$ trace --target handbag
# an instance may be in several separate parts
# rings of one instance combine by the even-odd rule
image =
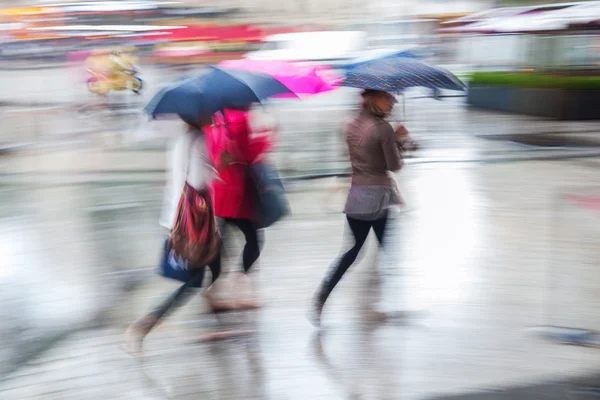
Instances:
[[[171,247],[177,257],[186,261],[189,268],[202,268],[212,261],[217,256],[220,246],[220,239],[211,198],[208,190],[197,190],[187,182],[191,160],[191,150],[190,152],[190,162],[188,162],[188,170],[186,174],[186,181],[178,205],[175,222],[169,239]]]
[[[170,238],[164,241],[163,250],[158,273],[163,277],[183,282],[187,282],[192,278],[193,274],[200,274],[204,275],[204,269],[202,268],[193,272],[190,271],[188,267],[188,263],[185,259],[178,257],[172,248]],[[202,286],[202,278],[189,287],[199,288]]]
[[[255,198],[255,216],[254,221],[258,229],[266,228],[272,225],[290,213],[290,208],[283,185],[276,170],[267,162],[262,160],[251,164],[245,164],[248,179],[254,188]],[[230,134],[227,124],[224,124],[224,133],[230,144],[230,152],[236,151],[241,154]]]
[[[265,228],[272,225],[290,213],[290,207],[286,196],[284,187],[275,169],[267,162],[262,161],[257,163],[252,164],[249,169],[251,179],[255,187],[256,199],[255,222],[258,228]]]

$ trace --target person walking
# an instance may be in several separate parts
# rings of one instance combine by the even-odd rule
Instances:
[[[272,148],[271,130],[267,128],[260,132],[253,132],[249,119],[249,108],[241,109],[225,109],[222,114],[215,117],[216,123],[211,135],[211,144],[209,148],[209,157],[219,172],[219,180],[213,181],[211,185],[215,215],[219,220],[223,242],[227,242],[227,233],[228,227],[235,227],[244,235],[245,243],[241,259],[241,265],[243,273],[239,275],[238,282],[242,279],[248,280],[251,287],[253,282],[247,277],[260,255],[262,244],[262,233],[255,222],[256,200],[257,193],[251,178],[249,169],[252,164],[261,161]],[[256,298],[256,291],[252,289],[251,298],[237,301],[237,308],[244,309],[258,308],[259,304]]]
[[[388,92],[373,90],[365,90],[362,94],[362,102],[360,112],[347,126],[345,135],[352,169],[350,186],[344,211],[354,240],[352,248],[345,253],[332,268],[322,281],[315,296],[311,319],[316,326],[320,325],[322,311],[327,300],[333,290],[346,272],[355,261],[371,229],[375,232],[378,241],[381,247],[384,241],[389,209],[402,203],[394,177],[389,173],[399,171],[403,163],[401,154],[404,143],[409,140],[407,131],[402,125],[395,131],[385,118],[390,115],[396,102],[395,97]]]
[[[217,175],[208,160],[204,130],[211,124],[211,118],[200,118],[196,121],[186,121],[187,128],[185,133],[177,138],[171,151],[170,164],[170,173],[165,194],[163,210],[159,221],[161,225],[172,231],[177,215],[179,202],[186,183],[192,187],[205,202],[209,208],[197,211],[207,218],[213,217],[211,199],[209,192],[210,181]],[[194,292],[194,288],[201,287],[204,275],[205,265],[188,265],[192,277],[148,314],[130,325],[125,334],[125,342],[126,348],[130,353],[137,354],[141,353],[143,340],[151,330],[168,316],[172,312],[187,301]],[[221,271],[221,258],[220,248],[215,250],[216,257],[208,264],[212,272],[212,284],[218,279]],[[215,304],[211,301],[211,307],[216,308]],[[212,240],[210,244],[216,243]]]

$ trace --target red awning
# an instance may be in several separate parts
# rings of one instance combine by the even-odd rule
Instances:
[[[215,42],[222,41],[259,42],[266,36],[282,33],[287,33],[296,32],[302,29],[278,28],[261,28],[250,25],[239,25],[235,26],[189,26],[185,28],[160,30],[137,37],[134,41],[143,42],[161,41],[170,42],[193,41],[211,41]]]
[[[162,30],[138,37],[135,41],[160,41],[162,40],[171,42],[186,41],[234,41],[257,42],[262,39],[263,35],[262,30],[246,25],[228,26],[219,27],[211,26],[207,27],[197,26],[190,26],[182,29]]]

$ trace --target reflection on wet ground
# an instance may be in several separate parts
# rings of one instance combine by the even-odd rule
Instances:
[[[561,194],[600,192],[597,168],[571,161],[473,165],[457,164],[409,166],[399,175],[400,187],[409,207],[397,215],[390,231],[388,250],[378,258],[371,242],[361,260],[337,288],[324,315],[325,332],[319,336],[305,317],[315,287],[344,244],[343,190],[329,199],[329,213],[319,200],[337,181],[302,182],[289,186],[293,215],[266,232],[266,245],[256,275],[264,307],[256,312],[227,314],[216,318],[208,313],[201,298],[194,300],[148,338],[145,361],[140,366],[119,350],[122,329],[176,286],[153,275],[164,231],[157,226],[162,184],[126,182],[26,186],[12,185],[1,187],[0,221],[3,268],[0,280],[4,323],[1,329],[3,360],[10,364],[20,360],[13,348],[25,353],[37,350],[34,344],[62,331],[83,328],[42,355],[23,364],[0,388],[3,399],[55,398],[292,399],[320,398],[388,399],[415,398],[532,383],[586,373],[600,368],[596,350],[556,345],[529,334],[524,328],[549,323],[600,329],[597,307],[599,230],[598,215],[569,201]],[[367,312],[378,300],[382,309],[419,311],[418,318],[379,323],[370,319]],[[254,334],[224,342],[197,343],[202,332],[227,328],[251,329]],[[240,237],[230,244],[232,258],[240,251]],[[227,278],[224,296],[233,294]],[[226,265],[235,270],[236,259],[228,259]]]

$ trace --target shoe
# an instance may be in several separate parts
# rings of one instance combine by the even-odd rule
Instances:
[[[236,308],[239,310],[253,310],[261,308],[261,304],[258,300],[254,300],[250,299],[250,300],[237,301]]]
[[[218,300],[214,294],[214,285],[210,285],[203,293],[203,295],[207,301],[211,311],[214,313],[221,313],[236,310],[236,305],[230,302],[222,301],[223,300]]]
[[[257,298],[257,291],[255,283],[257,283],[247,274],[239,272],[235,280],[235,290],[238,296],[242,298],[242,300],[238,300],[236,305],[237,309],[242,310],[252,310],[260,308],[261,306],[260,302]]]
[[[383,322],[387,321],[389,316],[386,312],[375,310],[369,310],[367,314],[369,318],[375,322]]]
[[[234,302],[218,301],[210,301],[209,305],[213,313],[222,313],[226,312],[235,311],[239,309],[237,305],[238,304],[232,303]]]
[[[308,318],[311,323],[317,328],[321,328],[321,318],[324,305],[325,304],[321,302],[317,300],[318,301],[315,301],[312,307],[309,311],[309,315]]]
[[[142,355],[143,345],[143,341],[152,328],[158,321],[150,317],[145,317],[131,324],[124,333],[124,350],[133,356],[138,357]]]

